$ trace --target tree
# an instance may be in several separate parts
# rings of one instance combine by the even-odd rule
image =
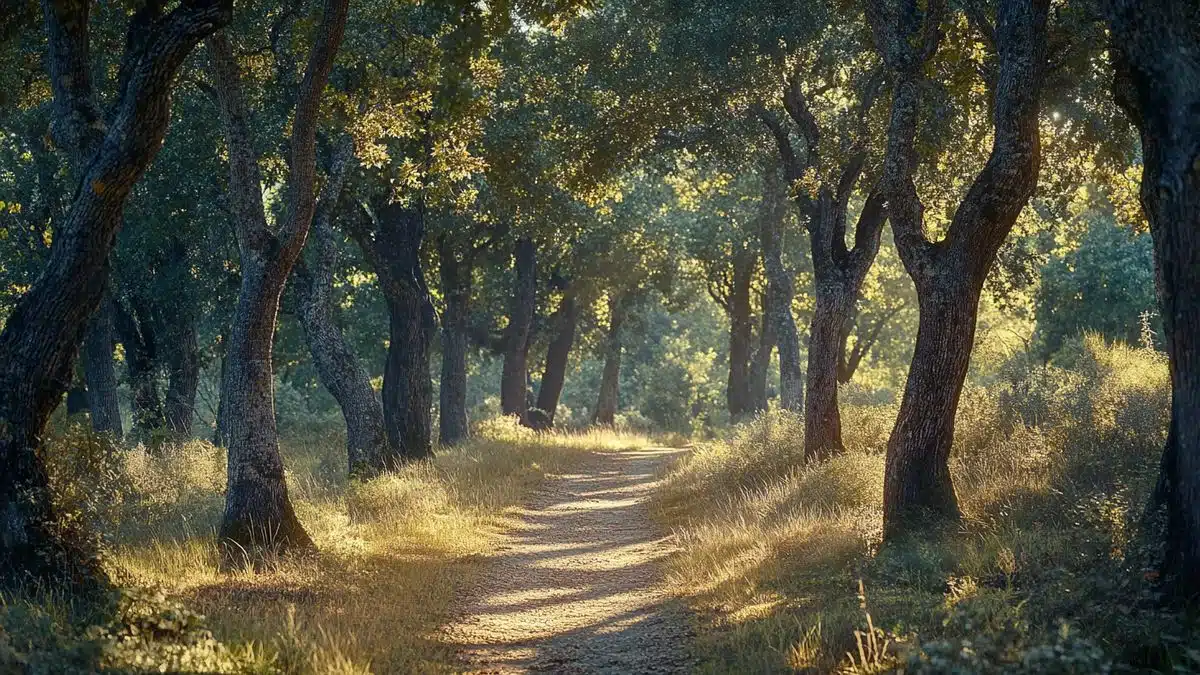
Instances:
[[[854,231],[854,247],[846,248],[846,226],[851,198],[866,167],[870,137],[868,118],[881,84],[881,72],[869,71],[860,77],[861,81],[843,84],[841,96],[854,95],[857,99],[846,128],[841,130],[840,146],[850,148],[845,161],[830,161],[828,146],[823,150],[823,131],[810,102],[813,92],[806,93],[798,65],[782,95],[783,105],[799,131],[803,152],[797,153],[788,132],[769,110],[758,113],[775,138],[788,180],[795,186],[793,196],[808,226],[816,302],[810,327],[807,376],[808,390],[805,405],[805,454],[810,458],[821,458],[843,450],[838,402],[838,368],[845,331],[854,314],[863,284],[877,253],[886,214],[883,195],[872,188],[861,210]],[[822,94],[840,87],[830,76],[816,91]],[[817,176],[815,189],[799,183],[810,177],[805,174]]]
[[[218,421],[222,438],[228,449],[229,475],[225,511],[219,533],[227,561],[235,561],[238,554],[269,550],[281,552],[312,550],[313,543],[298,520],[289,501],[276,430],[271,358],[280,294],[304,246],[315,210],[316,158],[316,133],[321,100],[346,23],[348,0],[327,0],[295,101],[295,118],[292,124],[285,208],[277,229],[268,224],[262,196],[262,178],[254,148],[250,126],[250,112],[242,90],[240,70],[228,37],[221,33],[209,39],[208,47],[229,157],[229,193],[241,259],[241,288],[228,343],[221,390],[222,416]]]
[[[347,176],[355,160],[352,138],[346,136],[338,141],[326,183],[318,199],[312,226],[312,235],[307,245],[309,256],[298,258],[293,275],[299,319],[315,365],[322,382],[338,402],[346,424],[348,471],[351,476],[370,476],[382,463],[382,457],[388,453],[382,401],[372,386],[369,377],[336,321],[333,293],[334,276],[337,265],[337,244],[333,221]]]
[[[559,288],[562,294],[558,304],[549,321],[553,333],[547,347],[544,372],[539,385],[536,405],[537,415],[531,417],[532,427],[544,430],[553,427],[555,417],[566,376],[568,361],[575,339],[581,309],[576,285],[572,285],[569,280],[560,277],[551,283]]]
[[[604,366],[592,423],[604,426],[614,426],[615,417],[619,404],[619,387],[622,347],[622,330],[628,314],[628,297],[623,295],[610,295],[608,299],[608,321],[607,330],[604,340]]]
[[[505,330],[501,387],[501,408],[504,415],[516,415],[523,424],[528,424],[528,354],[536,303],[537,265],[536,248],[532,238],[523,235],[517,241],[514,249],[513,262],[514,275],[508,325]]]
[[[786,220],[786,192],[776,164],[772,162],[765,166],[762,173],[764,186],[760,214],[760,234],[763,265],[767,279],[767,285],[764,303],[765,314],[772,324],[779,352],[780,384],[780,405],[785,411],[802,412],[804,405],[804,387],[800,356],[800,340],[792,310],[795,275],[784,266],[782,254],[783,242],[783,227]]]
[[[32,579],[56,582],[84,582],[100,575],[93,556],[58,526],[44,463],[37,451],[47,419],[69,385],[72,366],[89,318],[101,302],[108,276],[108,260],[130,191],[152,161],[166,131],[170,117],[170,95],[176,74],[196,44],[230,20],[231,2],[195,0],[181,4],[163,16],[157,3],[145,6],[131,22],[120,82],[112,113],[102,118],[92,85],[87,2],[45,3],[44,22],[48,39],[48,65],[54,98],[54,135],[59,146],[79,158],[71,164],[82,167],[74,197],[59,226],[41,277],[16,304],[0,335],[0,491],[0,573],[7,583]]]
[[[933,242],[926,232],[922,205],[913,179],[917,166],[916,141],[925,67],[938,50],[945,7],[937,1],[923,8],[918,2],[904,0],[896,3],[872,2],[867,8],[880,53],[892,77],[892,99],[887,151],[881,183],[900,256],[917,289],[920,317],[915,350],[896,424],[889,439],[886,461],[884,500],[884,537],[890,541],[914,531],[927,517],[938,521],[957,520],[959,511],[948,465],[958,401],[968,368],[981,290],[999,249],[1036,187],[1039,167],[1039,95],[1046,68],[1046,29],[1049,0],[999,0],[995,25],[980,28],[993,37],[997,58],[995,77],[991,79],[993,142],[988,160],[960,202],[943,239]]]
[[[421,259],[421,248],[426,232],[426,211],[422,201],[411,204],[390,201],[390,197],[381,197],[371,208],[370,231],[357,230],[353,234],[376,273],[388,307],[389,321],[389,344],[383,382],[383,411],[388,440],[388,452],[377,460],[376,471],[395,470],[408,461],[432,457],[432,385],[430,377],[430,350],[436,325],[435,312],[425,279]]]
[[[1200,115],[1200,7],[1188,0],[1150,0],[1143,2],[1112,0],[1106,3],[1117,75],[1113,93],[1140,133],[1143,163],[1140,197],[1152,234],[1159,287],[1159,300],[1172,385],[1171,424],[1154,499],[1165,513],[1167,553],[1164,568],[1181,597],[1193,598],[1200,594],[1200,364],[1200,289],[1195,262],[1200,256]]]

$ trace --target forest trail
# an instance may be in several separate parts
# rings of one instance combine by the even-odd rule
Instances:
[[[497,548],[477,588],[466,598],[462,611],[463,620],[446,631],[447,638],[458,645],[466,673],[683,673],[691,670],[687,647],[690,632],[687,612],[662,589],[662,559],[673,551],[670,541],[650,519],[647,504],[658,470],[683,450],[654,448],[640,451],[597,452],[575,473],[551,476],[520,514],[520,522]]]

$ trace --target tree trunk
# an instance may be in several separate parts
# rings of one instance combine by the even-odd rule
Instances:
[[[768,410],[767,379],[772,354],[776,344],[775,324],[772,318],[773,308],[769,307],[772,300],[765,292],[762,299],[763,311],[760,324],[759,345],[751,360],[749,378],[749,397],[750,401],[749,412],[756,413]]]
[[[1160,301],[1172,386],[1171,428],[1162,459],[1154,506],[1165,512],[1166,550],[1163,573],[1175,597],[1185,601],[1200,596],[1200,275],[1195,264],[1200,258],[1200,115],[1200,8],[1191,0],[1152,0],[1134,3],[1127,0],[1112,0],[1108,8],[1118,77],[1114,90],[1118,102],[1140,131],[1143,162],[1141,200],[1153,235]]]
[[[804,405],[803,374],[801,367],[799,335],[791,309],[793,295],[793,274],[786,269],[782,260],[782,242],[786,203],[786,197],[775,165],[770,165],[764,172],[764,190],[761,219],[761,247],[767,286],[764,310],[772,325],[779,353],[780,379],[780,405],[782,409],[794,412],[802,412]]]
[[[289,170],[284,210],[276,230],[269,227],[262,198],[262,181],[250,128],[249,111],[242,93],[239,70],[227,37],[220,33],[209,40],[210,62],[229,154],[229,190],[241,260],[241,286],[228,343],[222,389],[221,436],[228,448],[228,477],[225,510],[219,533],[225,563],[241,564],[254,561],[261,552],[281,553],[313,550],[314,544],[296,517],[289,498],[278,444],[273,394],[272,348],[281,291],[304,247],[316,207],[316,132],[321,99],[344,31],[348,0],[326,0],[302,81],[297,92],[290,144]]]
[[[815,307],[810,326],[810,339],[808,353],[808,388],[805,413],[805,455],[811,459],[822,459],[845,450],[841,435],[837,372],[840,353],[840,337],[847,319],[848,307],[853,304],[857,288],[852,291],[843,285],[827,281],[817,285]]]
[[[920,318],[914,355],[895,427],[891,435],[885,473],[885,507],[892,504],[888,525],[890,533],[914,531],[925,521],[942,522],[958,520],[960,513],[947,461],[953,444],[956,410],[968,369],[975,334],[979,294],[970,288],[952,282],[941,286],[919,284]]]
[[[999,54],[992,113],[995,132],[990,157],[956,210],[944,239],[934,244],[926,237],[921,204],[915,188],[917,123],[924,62],[937,51],[942,5],[930,5],[925,13],[915,4],[900,9],[908,15],[891,17],[880,3],[867,7],[886,63],[893,72],[893,97],[885,165],[882,179],[898,251],[916,286],[920,310],[919,330],[905,391],[887,450],[884,491],[884,537],[887,542],[924,530],[926,525],[956,520],[960,515],[948,467],[957,405],[970,360],[980,293],[997,253],[1035,189],[1040,166],[1039,99],[1045,68],[1045,37],[1049,0],[1000,0],[994,40]]]
[[[569,357],[574,341],[580,309],[573,291],[568,289],[551,319],[555,333],[547,349],[545,368],[539,388],[536,406],[538,413],[531,426],[543,430],[552,428],[559,400],[564,386]]]
[[[516,276],[508,326],[506,330],[501,385],[501,407],[503,415],[516,415],[524,425],[528,423],[528,373],[527,358],[536,300],[536,250],[534,242],[528,237],[522,237],[517,241],[514,258]]]
[[[469,315],[473,268],[473,258],[468,252],[460,262],[447,234],[439,238],[441,284],[446,303],[442,324],[442,356],[440,390],[439,443],[447,447],[463,443],[469,436],[469,422],[467,414],[467,356],[469,336]]]
[[[133,430],[137,439],[146,440],[153,431],[164,426],[165,418],[157,380],[158,351],[154,325],[150,311],[140,302],[134,299],[132,311],[119,302],[114,303],[117,333],[124,348],[132,403]]]
[[[113,311],[111,298],[106,295],[102,300],[88,327],[85,339],[83,363],[87,385],[87,403],[90,410],[93,431],[100,433],[110,433],[117,442],[123,437],[122,423],[118,395],[118,385],[114,363]]]
[[[729,371],[726,394],[728,411],[735,422],[740,419],[750,410],[750,366],[752,347],[753,325],[751,301],[751,285],[754,271],[753,256],[749,250],[742,248],[733,257],[733,273],[732,286],[728,301],[730,322]]]
[[[369,476],[379,467],[380,457],[387,455],[387,439],[381,398],[371,385],[370,378],[336,321],[333,293],[333,280],[337,259],[337,245],[332,222],[345,177],[353,158],[353,145],[348,136],[339,142],[326,185],[322,189],[313,223],[309,260],[298,260],[293,276],[299,320],[321,382],[339,404],[346,426],[348,471],[350,476]]]
[[[432,385],[430,373],[430,350],[436,325],[435,312],[420,263],[420,250],[425,231],[423,207],[408,207],[398,204],[389,204],[378,210],[377,232],[371,255],[387,301],[390,318],[390,339],[383,385],[383,409],[390,450],[376,469],[393,470],[407,462],[432,457]]]
[[[154,23],[128,61],[133,62],[104,137],[85,143],[84,136],[101,134],[89,77],[87,3],[44,3],[44,11],[55,114],[54,134],[60,145],[79,157],[80,181],[72,205],[57,227],[48,262],[32,288],[19,300],[0,333],[0,499],[0,583],[13,584],[39,583],[91,585],[104,576],[90,547],[60,526],[52,501],[46,469],[38,450],[46,421],[72,380],[72,363],[82,341],[90,317],[100,304],[108,277],[108,260],[129,194],[161,146],[170,116],[170,96],[175,74],[199,40],[231,19],[230,2],[196,2],[182,5]]]
[[[622,349],[621,334],[627,311],[622,296],[610,296],[609,303],[610,316],[608,333],[605,339],[604,365],[593,422],[598,425],[613,426],[615,422],[615,417],[619,404],[619,384]]]
[[[195,414],[197,393],[200,379],[200,358],[195,320],[189,313],[185,313],[178,318],[179,323],[170,329],[171,341],[168,357],[169,378],[166,399],[166,423],[171,432],[182,438],[190,437]]]

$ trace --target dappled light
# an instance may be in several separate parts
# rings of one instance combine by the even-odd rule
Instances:
[[[234,673],[250,675],[507,674],[1093,675],[1200,671],[1200,0],[0,0],[0,675]]]

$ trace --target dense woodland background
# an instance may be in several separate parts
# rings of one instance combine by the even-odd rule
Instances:
[[[506,508],[590,449],[695,443],[692,454],[666,475],[653,508],[682,544],[669,578],[696,613],[698,658],[714,671],[1079,672],[1200,670],[1191,617],[1200,581],[1200,8],[1191,0],[736,1],[514,0],[132,1],[4,0],[0,5],[0,519],[0,666],[35,672],[138,669],[321,672],[452,669],[453,654],[432,638]],[[382,610],[394,629],[368,628]]]

